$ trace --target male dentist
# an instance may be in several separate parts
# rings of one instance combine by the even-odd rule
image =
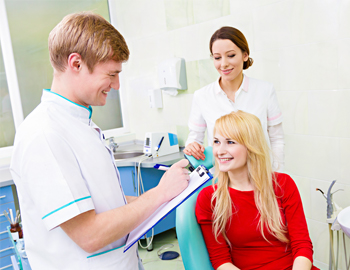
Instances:
[[[122,246],[126,243],[126,235],[140,224],[161,205],[176,196],[188,186],[189,177],[186,168],[188,161],[182,160],[173,165],[163,176],[158,186],[150,190],[138,198],[125,196],[122,189],[118,170],[115,165],[111,151],[105,146],[101,129],[91,121],[92,106],[103,106],[111,89],[119,89],[119,74],[122,70],[122,63],[128,60],[129,50],[122,35],[108,22],[100,16],[89,12],[69,14],[53,29],[49,36],[49,46],[50,60],[54,70],[54,75],[51,90],[44,90],[40,104],[25,120],[17,131],[11,165],[11,172],[18,191],[27,253],[32,269],[58,270],[69,269],[97,269],[101,270],[118,269],[128,270],[143,269],[137,254],[137,244],[124,254]]]

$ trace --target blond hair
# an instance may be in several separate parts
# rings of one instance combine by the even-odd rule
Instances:
[[[126,43],[122,35],[107,21],[100,15],[89,12],[81,12],[67,15],[62,20],[50,33],[48,42],[50,58],[50,61],[54,69],[63,72],[66,70],[68,56],[72,53],[77,53],[82,57],[82,61],[86,64],[90,72],[92,72],[94,67],[97,63],[107,61],[112,59],[118,62],[123,62],[127,61],[130,54]]]
[[[274,176],[272,169],[269,146],[268,147],[259,118],[252,114],[241,111],[237,111],[223,116],[216,121],[214,129],[214,134],[218,133],[223,136],[234,140],[243,145],[247,148],[247,156],[248,178],[254,189],[254,200],[260,215],[258,226],[262,235],[266,241],[268,241],[264,234],[264,227],[274,236],[282,242],[288,243],[289,241],[286,235],[287,230],[283,223],[273,184],[278,185]],[[217,161],[215,165],[216,176],[218,180],[212,199],[212,203],[216,200],[213,212],[213,229],[216,240],[221,233],[229,244],[225,230],[227,224],[232,214],[232,206],[234,207],[228,189],[230,180],[227,172],[220,172]]]

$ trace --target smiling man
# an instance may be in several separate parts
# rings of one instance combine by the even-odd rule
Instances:
[[[172,166],[163,176],[158,186],[137,198],[125,196],[121,188],[119,173],[114,163],[111,150],[105,146],[101,129],[91,121],[92,110],[91,106],[104,106],[108,94],[112,89],[119,89],[119,74],[122,70],[122,63],[128,60],[129,51],[124,39],[118,31],[101,16],[88,12],[69,14],[51,31],[49,38],[50,60],[54,70],[54,76],[51,89],[44,89],[40,104],[25,120],[17,131],[11,165],[11,172],[18,191],[27,253],[32,269],[85,269],[119,269],[128,270],[143,269],[137,254],[137,244],[125,253],[121,247],[125,244],[127,234],[149,217],[159,206],[175,197],[187,187],[189,178],[186,168],[188,161],[182,160]]]

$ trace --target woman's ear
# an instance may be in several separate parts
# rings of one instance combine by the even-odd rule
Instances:
[[[243,62],[244,62],[248,61],[249,57],[248,53],[247,52],[243,52]]]

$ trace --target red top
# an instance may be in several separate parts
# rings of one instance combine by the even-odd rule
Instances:
[[[212,217],[213,213],[211,205],[211,200],[214,190],[212,186],[204,188],[199,194],[197,199],[196,210],[197,220],[201,227],[212,264],[215,270],[221,265],[225,263],[232,263],[240,269],[248,270],[251,269],[268,270],[279,269],[292,269],[294,259],[299,256],[303,256],[307,258],[312,262],[313,248],[309,235],[301,200],[297,187],[292,178],[288,175],[280,173],[275,173],[279,187],[275,187],[275,192],[281,211],[283,222],[287,224],[289,244],[283,243],[273,236],[265,229],[264,233],[269,242],[262,237],[258,223],[260,216],[254,200],[254,191],[240,191],[229,187],[230,194],[234,207],[232,210],[233,214],[227,224],[226,229],[226,233],[232,247],[231,251],[223,236],[218,236],[219,244],[215,239],[212,228]],[[313,265],[312,270],[317,269]],[[216,202],[214,199],[214,206]]]

